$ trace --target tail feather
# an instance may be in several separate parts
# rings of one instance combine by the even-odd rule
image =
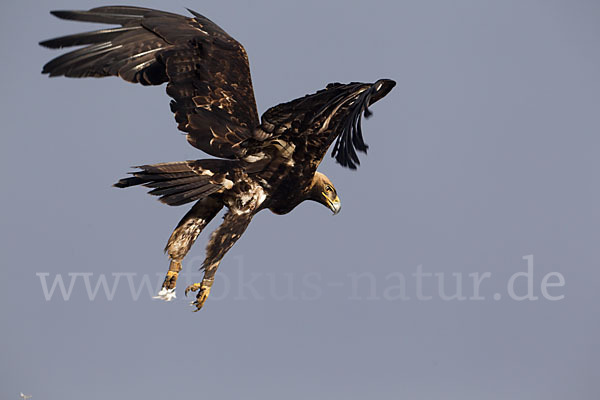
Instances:
[[[221,189],[218,185],[208,185],[189,191],[176,193],[168,196],[164,196],[160,200],[167,204],[173,206],[177,206],[181,205],[207,197]],[[165,202],[163,198],[167,199]]]
[[[175,193],[185,192],[205,186],[210,183],[207,179],[198,179],[194,181],[186,184],[174,184],[168,187],[156,188],[150,191],[149,194],[160,196],[164,195],[177,194]],[[151,187],[153,185],[149,184],[144,186]]]
[[[166,180],[159,180],[147,183],[143,186],[159,189],[165,188],[169,188],[174,186],[178,186],[190,183],[198,182],[198,178],[195,176],[190,176],[192,177],[177,178]]]
[[[123,178],[112,186],[123,188],[140,185],[153,189],[148,193],[159,197],[159,201],[172,206],[181,205],[204,198],[225,189],[223,183],[225,178],[228,174],[231,161],[212,160],[191,161],[145,165],[139,166],[140,171],[132,172],[133,177]]]

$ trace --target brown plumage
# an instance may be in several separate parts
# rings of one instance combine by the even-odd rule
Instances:
[[[396,84],[387,78],[371,83],[330,84],[316,93],[270,108],[258,119],[247,56],[243,47],[213,22],[193,11],[191,17],[138,7],[110,6],[84,11],[53,11],[53,15],[63,19],[121,25],[119,27],[66,36],[41,42],[43,46],[54,48],[84,46],[47,62],[42,72],[51,76],[82,77],[118,76],[129,82],[153,85],[167,84],[167,94],[172,97],[171,106],[179,129],[187,133],[187,139],[193,146],[217,158],[139,166],[130,178],[121,179],[115,187],[142,185],[152,189],[149,193],[158,196],[162,202],[173,206],[196,202],[174,230],[165,249],[172,262],[158,297],[167,300],[175,297],[175,287],[182,261],[201,231],[225,206],[228,210],[221,226],[212,234],[203,266],[205,273],[204,280],[185,289],[199,292],[195,302],[196,310],[201,308],[208,295],[220,261],[243,233],[255,214],[264,208],[278,214],[286,214],[305,200],[317,201],[337,213],[340,209],[339,199],[331,181],[316,170],[330,146],[335,142],[332,154],[341,165],[354,169],[360,164],[356,151],[367,152],[362,134],[361,115],[370,116],[368,107],[386,95]]]

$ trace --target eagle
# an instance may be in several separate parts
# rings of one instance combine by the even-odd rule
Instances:
[[[146,8],[126,6],[105,6],[83,11],[51,11],[52,15],[62,19],[116,25],[110,28],[64,36],[40,42],[41,46],[54,49],[79,46],[76,50],[60,55],[44,65],[42,73],[54,77],[96,77],[117,76],[128,82],[144,85],[166,85],[166,92],[172,98],[170,105],[179,129],[185,133],[189,144],[215,158],[137,166],[129,175],[113,185],[122,188],[140,185],[152,189],[148,192],[170,207],[194,203],[172,232],[165,248],[170,260],[169,268],[157,298],[169,301],[176,297],[175,290],[182,261],[203,229],[223,208],[227,209],[221,224],[210,236],[202,266],[204,273],[202,281],[188,286],[184,293],[197,292],[193,311],[200,311],[209,295],[217,269],[222,259],[244,232],[255,214],[266,208],[276,214],[287,214],[305,200],[317,201],[337,215],[342,205],[331,179],[316,170],[332,144],[332,157],[345,168],[356,169],[360,163],[357,152],[367,152],[361,128],[361,116],[371,116],[370,106],[390,92],[396,83],[391,79],[380,79],[373,83],[330,83],[322,90],[270,108],[259,118],[252,85],[248,58],[244,47],[209,19],[190,9],[191,17]]]

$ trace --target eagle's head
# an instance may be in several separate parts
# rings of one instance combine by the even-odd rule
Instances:
[[[332,183],[327,176],[319,172],[316,172],[313,178],[309,193],[308,199],[315,201],[324,205],[332,211],[335,216],[341,209],[341,203],[336,191]]]

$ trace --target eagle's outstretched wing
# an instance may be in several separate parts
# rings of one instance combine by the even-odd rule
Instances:
[[[210,20],[190,10],[194,18],[145,8],[121,6],[98,7],[87,11],[53,11],[52,14],[62,19],[122,25],[117,27],[61,37],[41,42],[42,47],[56,48],[86,46],[53,59],[44,66],[43,71],[51,76],[82,77],[118,76],[127,81],[147,85],[157,85],[167,82],[167,94],[173,98],[171,106],[180,130],[188,133],[188,141],[195,147],[217,157],[237,158],[243,150],[238,147],[243,140],[252,136],[253,129],[258,125],[258,118],[247,56],[243,46]]]
[[[341,165],[354,169],[360,164],[356,151],[366,152],[368,147],[363,140],[361,125],[361,115],[370,116],[369,106],[389,93],[395,85],[394,80],[382,79],[374,83],[353,83],[347,84],[333,83],[328,85],[325,89],[298,99],[272,107],[261,116],[261,128],[265,137],[280,137],[285,140],[296,142],[303,139],[306,141],[306,154],[310,154],[311,159],[304,161],[318,166],[331,144],[336,141],[332,154]]]

